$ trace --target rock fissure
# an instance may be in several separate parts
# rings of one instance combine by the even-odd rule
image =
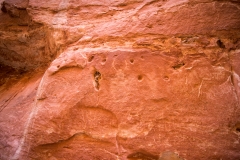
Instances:
[[[95,87],[98,91],[100,88],[100,81],[102,77],[101,73],[100,72],[96,70],[94,73],[94,75]]]

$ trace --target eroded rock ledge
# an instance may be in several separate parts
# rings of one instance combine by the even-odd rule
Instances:
[[[223,159],[235,160],[240,158],[239,148],[240,122],[240,29],[240,3],[236,0],[224,0],[220,1],[210,0],[133,0],[129,1],[121,0],[97,1],[67,0],[6,0],[1,2],[0,27],[0,159],[55,159],[81,159],[85,160],[94,159],[144,160]]]

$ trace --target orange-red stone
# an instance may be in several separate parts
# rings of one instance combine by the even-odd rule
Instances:
[[[0,159],[6,160],[45,159],[59,160],[70,159],[78,159],[89,160],[94,159],[143,160],[224,159],[235,160],[240,158],[240,146],[239,142],[240,130],[240,32],[240,5],[238,1],[186,0],[162,0],[114,1],[46,0],[5,0],[2,5],[0,28],[0,68],[2,72],[0,76]]]

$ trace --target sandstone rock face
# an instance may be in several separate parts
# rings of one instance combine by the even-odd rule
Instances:
[[[93,159],[140,160],[226,159],[233,160],[240,159],[240,53],[240,2],[235,0],[224,1],[206,0],[129,0],[95,0],[91,1],[79,0],[4,0],[2,6],[0,32],[0,66],[2,71],[0,85],[0,159],[24,160],[33,159],[44,159],[59,160],[76,159],[89,160]]]

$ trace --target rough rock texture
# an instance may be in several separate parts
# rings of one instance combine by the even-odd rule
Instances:
[[[128,160],[192,160],[197,159],[202,160],[211,159],[235,160],[240,159],[240,19],[240,2],[236,0],[126,0],[8,0],[4,0],[2,4],[0,16],[0,70],[0,159],[25,160],[31,159],[48,160],[80,159],[85,160],[109,159]]]

